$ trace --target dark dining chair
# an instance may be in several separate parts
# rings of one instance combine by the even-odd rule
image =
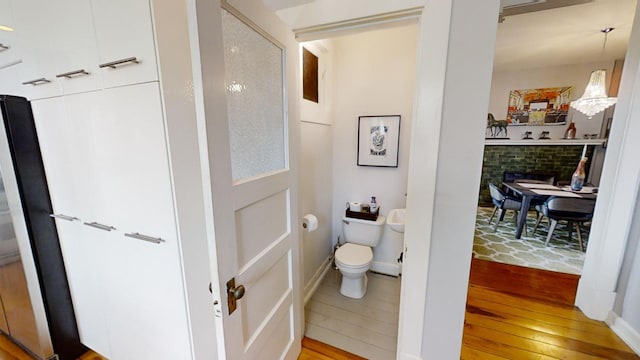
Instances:
[[[550,223],[545,244],[548,244],[558,221],[567,221],[567,225],[569,234],[569,241],[572,237],[572,231],[574,224],[576,231],[581,251],[584,251],[584,245],[580,229],[580,225],[592,219],[595,205],[595,199],[556,197],[552,196],[542,204],[536,206],[536,210],[539,214],[533,232],[534,234],[543,217],[549,217]]]
[[[490,193],[494,207],[492,214],[489,220],[489,224],[490,224],[497,211],[500,210],[500,213],[496,222],[494,226],[494,231],[497,231],[498,226],[501,220],[502,221],[507,210],[514,210],[516,215],[513,220],[516,221],[518,212],[522,205],[521,201],[514,197],[508,195],[493,183],[489,183],[489,187]]]

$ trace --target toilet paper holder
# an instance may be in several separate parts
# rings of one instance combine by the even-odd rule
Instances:
[[[318,227],[318,221],[317,217],[311,214],[306,214],[302,219],[302,228],[309,232],[315,231]]]

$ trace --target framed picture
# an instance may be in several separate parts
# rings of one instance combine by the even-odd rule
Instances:
[[[506,121],[508,125],[530,126],[551,125],[563,125],[567,123],[567,116],[571,100],[572,86],[532,89],[510,90]]]
[[[358,143],[357,166],[363,166],[386,167],[398,167],[398,153],[401,115],[381,115],[379,116],[360,116],[358,120]]]

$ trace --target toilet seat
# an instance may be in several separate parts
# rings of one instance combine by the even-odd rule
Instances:
[[[348,243],[338,248],[335,254],[336,265],[353,269],[365,267],[369,266],[373,258],[373,254],[370,247],[351,243]]]

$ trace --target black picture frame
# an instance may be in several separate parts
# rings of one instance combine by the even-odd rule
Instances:
[[[374,116],[359,116],[358,121],[358,131],[357,166],[386,167],[398,168],[400,128],[401,115],[376,115]]]

